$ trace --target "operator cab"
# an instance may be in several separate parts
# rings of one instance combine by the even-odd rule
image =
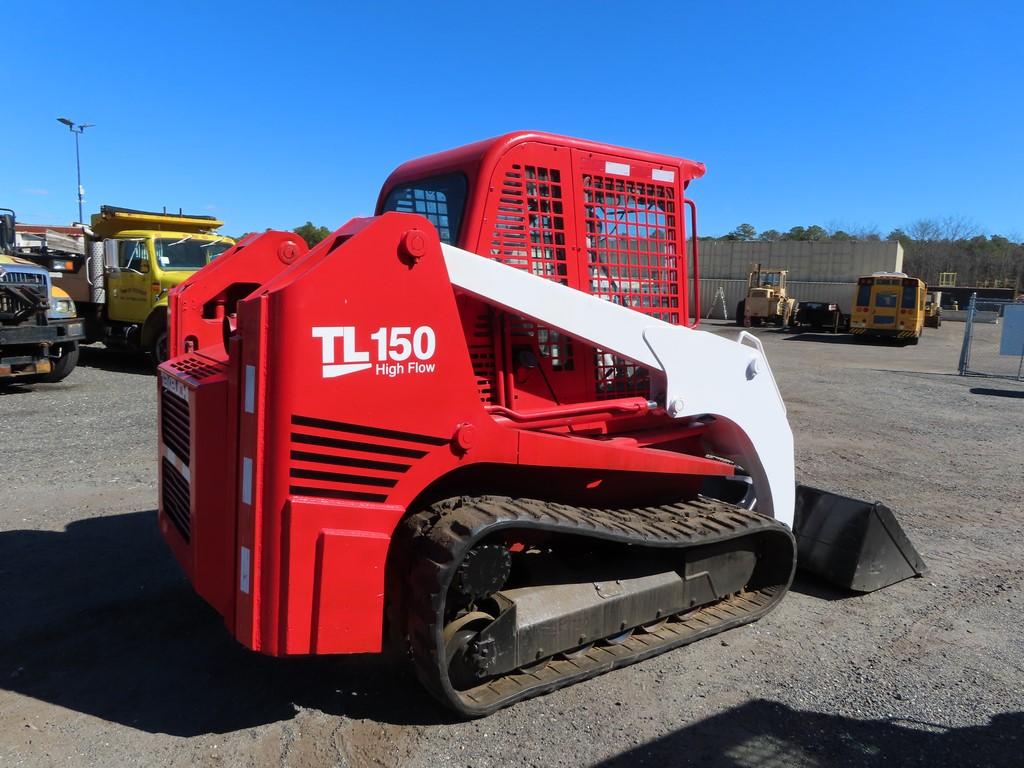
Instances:
[[[394,171],[381,189],[376,213],[397,212],[421,214],[436,228],[442,241],[674,324],[696,324],[699,317],[698,255],[694,247],[692,266],[687,263],[687,222],[682,209],[690,207],[690,236],[696,227],[696,208],[683,194],[690,181],[704,175],[703,163],[542,133],[514,133],[408,162]],[[602,350],[595,350],[520,317],[499,312],[467,296],[459,296],[459,305],[471,352],[482,402],[518,408],[630,396],[650,391],[650,374],[642,367]]]

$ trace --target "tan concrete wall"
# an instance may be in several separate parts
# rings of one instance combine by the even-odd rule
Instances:
[[[862,242],[781,241],[768,243],[731,241],[704,241],[700,243],[700,277],[745,281],[752,263],[760,263],[765,267],[790,270],[788,278],[791,282],[842,283],[855,282],[857,278],[878,271],[902,271],[904,249],[896,241]]]

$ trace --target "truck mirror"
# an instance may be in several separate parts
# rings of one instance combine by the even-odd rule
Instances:
[[[15,244],[15,220],[13,214],[8,213],[0,214],[0,251],[7,251],[12,250]]]
[[[118,241],[112,239],[108,239],[103,241],[104,257],[104,265],[107,270],[117,269],[118,263],[117,251],[118,247]]]

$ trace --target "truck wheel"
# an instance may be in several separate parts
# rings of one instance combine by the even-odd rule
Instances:
[[[77,342],[70,342],[58,346],[61,353],[59,357],[51,360],[51,370],[49,373],[40,375],[35,381],[49,383],[55,383],[60,381],[67,377],[73,371],[77,364],[79,357],[79,348]]]
[[[168,346],[168,333],[166,328],[161,328],[156,334],[149,348],[148,352],[151,359],[155,365],[159,365],[166,361],[169,357]]]
[[[166,307],[158,307],[152,312],[139,332],[139,341],[137,342],[150,359],[154,366],[158,366],[167,360],[169,356],[168,341],[168,316]]]

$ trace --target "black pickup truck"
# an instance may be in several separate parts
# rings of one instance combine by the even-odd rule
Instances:
[[[796,312],[792,322],[792,327],[796,329],[809,329],[817,331],[826,330],[833,333],[845,332],[849,330],[850,322],[850,315],[843,313],[840,305],[836,303],[809,301],[802,301],[798,303]]]

